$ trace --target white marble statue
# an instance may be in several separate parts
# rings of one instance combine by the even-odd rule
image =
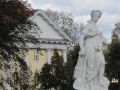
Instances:
[[[80,36],[79,43],[81,49],[79,53],[79,56],[77,64],[75,68],[74,74],[75,80],[73,86],[75,90],[108,90],[109,81],[108,80],[104,75],[105,63],[104,57],[103,54],[103,45],[105,45],[106,41],[102,36],[101,33],[96,26],[97,21],[100,19],[102,12],[98,10],[93,10],[91,13],[91,19],[85,27]]]

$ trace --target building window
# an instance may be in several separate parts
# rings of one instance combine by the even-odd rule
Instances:
[[[34,49],[34,60],[37,61],[38,59],[38,50],[36,49]]]

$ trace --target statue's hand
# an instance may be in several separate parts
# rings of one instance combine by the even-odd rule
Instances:
[[[95,50],[98,52],[102,50],[103,49],[103,45],[102,44],[98,44],[95,46]]]

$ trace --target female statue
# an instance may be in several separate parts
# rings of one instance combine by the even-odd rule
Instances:
[[[93,10],[91,13],[91,19],[85,27],[80,36],[79,43],[81,49],[79,53],[79,56],[77,64],[75,68],[74,74],[75,80],[74,84],[73,85],[74,89],[79,90],[108,90],[109,81],[108,80],[106,77],[104,77],[105,62],[103,54],[103,45],[105,44],[106,40],[102,37],[101,33],[96,26],[97,21],[98,21],[101,16],[101,14],[102,14],[100,10]]]

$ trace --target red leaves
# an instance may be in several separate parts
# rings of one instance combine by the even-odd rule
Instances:
[[[29,16],[32,15],[32,10],[31,10],[24,6],[24,7],[18,9],[18,12]]]
[[[28,16],[32,15],[32,11],[28,8],[26,6],[22,6],[22,7],[18,9],[18,12],[22,14],[28,15]],[[16,0],[16,4],[21,4],[22,5],[21,1],[20,0]]]
[[[3,22],[3,23],[8,24],[12,23],[13,19],[13,18],[8,16],[4,16],[3,18],[2,16]]]
[[[27,7],[27,5],[25,5],[19,0],[15,0],[15,2],[12,2],[12,1],[8,3],[7,1],[4,5],[8,6],[9,7],[4,9],[6,10],[3,9],[3,13],[2,11],[1,15],[2,13],[1,17],[2,23],[7,25],[14,24],[19,23],[17,22],[21,23],[21,22],[26,20],[29,15],[30,17],[33,13],[32,10]],[[24,20],[21,19],[22,17],[23,19]]]
[[[20,3],[20,1],[18,0],[16,0],[16,3]]]

